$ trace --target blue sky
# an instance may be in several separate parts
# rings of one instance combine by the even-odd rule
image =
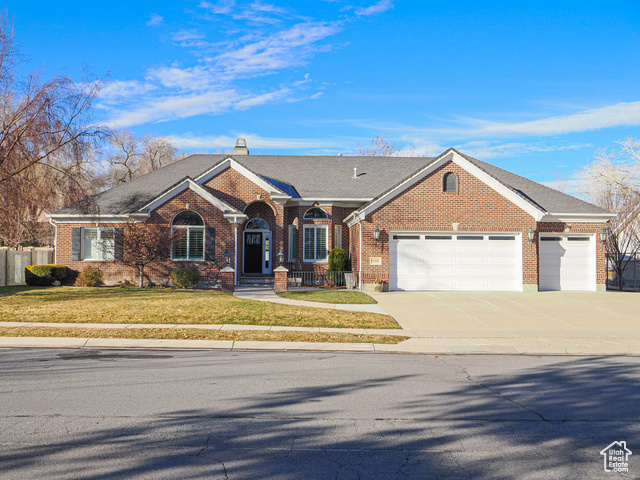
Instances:
[[[82,67],[88,65],[99,76],[109,73],[109,84],[97,103],[96,118],[141,133],[168,135],[182,151],[215,152],[232,148],[236,137],[245,137],[252,154],[349,154],[381,132],[401,147],[436,156],[449,146],[537,181],[553,184],[558,177],[573,178],[597,148],[614,147],[616,141],[628,136],[639,136],[640,114],[640,1],[437,2],[390,0],[243,1],[225,0],[124,1],[98,2],[10,1],[4,3],[16,25],[16,38],[30,58],[29,71],[44,67],[46,75],[62,73],[80,80]]]

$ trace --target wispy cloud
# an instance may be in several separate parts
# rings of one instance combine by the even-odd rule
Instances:
[[[216,3],[206,1],[201,1],[199,5],[203,9],[207,10],[210,14],[227,16],[235,20],[262,23],[272,24],[281,22],[283,18],[290,16],[294,16],[289,10],[275,5],[261,2],[257,0],[248,4],[240,5],[234,0],[222,0]]]
[[[156,86],[147,82],[142,82],[134,80],[128,81],[122,81],[117,80],[109,82],[100,93],[100,101],[108,103],[117,103],[123,99],[127,99],[134,96],[138,96],[146,94],[156,89]]]
[[[475,128],[470,131],[475,135],[490,136],[511,135],[515,134],[522,135],[556,135],[589,131],[612,127],[640,125],[640,102],[630,102],[628,103],[620,103],[599,108],[587,110],[567,115],[550,117],[531,121],[512,123],[490,122],[478,120],[472,123],[480,124]]]
[[[184,91],[200,91],[209,89],[216,81],[212,76],[212,72],[203,66],[190,67],[182,69],[177,66],[163,67],[154,69],[150,69],[147,74],[146,79],[151,82],[156,82],[167,88],[175,88]]]
[[[162,24],[163,22],[163,17],[155,13],[152,13],[149,20],[147,21],[146,25],[149,26],[157,26]]]
[[[355,14],[358,16],[369,16],[379,14],[392,9],[394,5],[392,0],[380,0],[380,1],[368,7],[356,9]]]
[[[495,141],[473,141],[461,143],[453,142],[449,143],[429,141],[421,137],[405,137],[397,143],[401,144],[399,155],[423,155],[432,156],[437,155],[449,148],[453,147],[469,155],[482,159],[509,157],[521,156],[529,154],[560,151],[575,150],[595,147],[592,143],[561,145],[547,145],[539,143],[513,142],[506,143]]]
[[[312,149],[346,149],[351,147],[354,143],[354,139],[348,138],[333,139],[309,138],[302,139],[269,137],[263,137],[255,134],[243,132],[238,132],[231,136],[226,135],[212,136],[182,135],[175,135],[169,137],[172,143],[178,148],[191,150],[224,149],[234,145],[237,138],[246,138],[249,148],[281,150]]]
[[[202,1],[191,13],[193,21],[168,31],[174,45],[185,48],[191,56],[166,65],[157,65],[143,72],[144,80],[115,81],[103,93],[99,107],[110,114],[110,120],[124,127],[201,115],[215,115],[232,110],[241,110],[275,102],[293,102],[320,98],[326,86],[306,76],[303,80],[279,79],[277,85],[250,83],[251,79],[272,75],[308,64],[315,55],[333,50],[330,38],[341,31],[344,24],[342,19],[319,21],[300,16],[290,9],[262,0],[244,2],[234,0]],[[359,16],[370,15],[392,8],[392,2],[384,0],[360,11]],[[153,13],[150,18],[148,25],[167,24],[160,15]]]
[[[480,158],[489,158],[508,157],[525,155],[535,153],[539,153],[559,151],[576,150],[595,147],[592,143],[581,144],[559,145],[548,145],[517,142],[503,143],[483,141],[478,141],[474,142],[468,142],[460,145],[456,145],[457,148],[472,156]]]
[[[233,88],[198,93],[166,96],[150,99],[138,105],[133,109],[123,109],[119,111],[114,111],[111,121],[120,127],[128,127],[145,123],[185,118],[201,115],[216,115],[233,110],[244,110],[248,108],[266,104],[285,97],[289,92],[289,88],[285,87],[278,90],[262,94],[242,93]]]
[[[252,42],[237,49],[231,50],[215,57],[214,63],[223,69],[227,75],[238,76],[264,75],[287,68],[304,65],[310,56],[321,51],[327,51],[332,48],[328,45],[319,45],[318,42],[340,31],[338,25],[319,22],[300,23],[288,29],[276,33],[258,41]]]

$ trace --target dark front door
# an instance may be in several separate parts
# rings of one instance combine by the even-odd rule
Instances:
[[[262,273],[262,233],[258,232],[247,232],[245,235],[245,258],[244,273]]]

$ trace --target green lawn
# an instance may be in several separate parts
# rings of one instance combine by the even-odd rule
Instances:
[[[376,300],[364,293],[358,291],[338,290],[313,290],[311,291],[296,291],[280,292],[277,294],[281,297],[290,299],[324,303],[341,304],[377,304]]]
[[[358,312],[301,307],[241,299],[222,292],[160,289],[79,288],[67,287],[0,287],[0,321],[38,322],[176,324],[230,324],[354,328],[400,328],[394,319],[386,315]]]

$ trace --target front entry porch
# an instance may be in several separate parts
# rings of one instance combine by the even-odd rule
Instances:
[[[265,275],[270,275],[272,271],[272,232],[264,230],[248,230],[244,232],[244,246],[243,273],[250,276]]]

